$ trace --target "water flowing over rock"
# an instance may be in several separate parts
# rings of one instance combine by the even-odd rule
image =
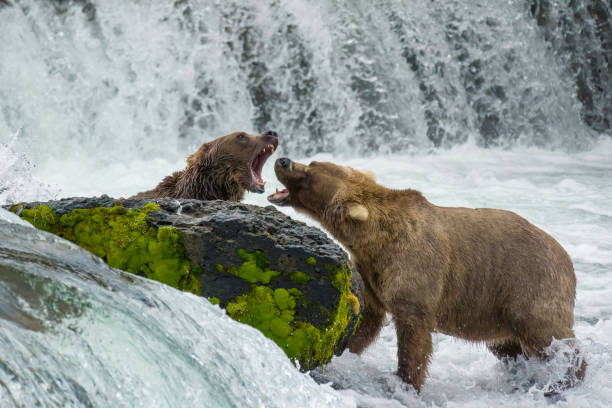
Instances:
[[[357,275],[353,273],[345,253],[321,231],[293,220],[271,207],[263,208],[231,202],[165,199],[155,200],[118,200],[104,196],[96,198],[71,198],[43,203],[16,204],[10,208],[38,228],[54,233],[72,241],[104,259],[111,266],[154,279],[179,289],[201,295],[226,309],[232,318],[255,327],[278,344],[292,360],[299,362],[300,368],[307,370],[325,363],[336,353],[342,352],[357,324],[361,283]]]
[[[281,351],[256,330],[233,321],[220,309],[201,298],[182,293],[167,286],[109,267],[102,260],[68,241],[49,233],[0,220],[0,407],[68,406],[89,407],[154,407],[209,406],[221,407],[252,406],[280,407],[297,406],[339,407],[341,403],[331,390],[316,384],[308,376],[300,374]]]

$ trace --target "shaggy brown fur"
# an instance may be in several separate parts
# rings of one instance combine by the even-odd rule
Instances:
[[[392,190],[377,184],[371,175],[329,163],[312,162],[308,167],[281,157],[275,164],[276,176],[288,188],[269,196],[269,200],[275,204],[292,206],[316,219],[349,250],[353,264],[362,277],[365,285],[365,298],[362,323],[348,345],[352,352],[361,353],[378,335],[387,311],[393,316],[398,338],[398,375],[419,390],[424,382],[432,350],[431,332],[440,332],[471,341],[483,341],[498,358],[515,357],[520,354],[544,358],[553,337],[558,339],[573,338],[573,313],[576,281],[572,263],[567,253],[551,236],[514,213],[502,210],[439,207],[428,202],[419,191],[411,190]],[[583,378],[586,367],[584,361],[581,366],[572,368],[573,378]]]
[[[247,134],[243,132],[236,132],[203,144],[196,152],[188,156],[186,170],[178,171],[164,178],[155,189],[136,194],[132,198],[160,198],[164,197],[197,199],[202,200],[212,200],[216,199],[234,201],[243,200],[245,189],[253,192],[264,193],[264,183],[261,177],[261,171],[266,160],[274,151],[278,145],[278,138],[276,132],[268,131],[264,135],[256,136]]]

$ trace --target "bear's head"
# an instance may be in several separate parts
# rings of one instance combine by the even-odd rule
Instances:
[[[340,166],[329,162],[311,162],[308,166],[285,158],[279,158],[275,164],[275,172],[279,180],[286,188],[269,196],[268,199],[271,203],[282,206],[290,205],[298,211],[306,214],[318,221],[328,229],[337,232],[340,224],[344,226],[362,223],[367,223],[371,215],[366,203],[369,197],[378,187],[372,173],[359,171],[349,167]]]
[[[268,131],[261,135],[253,135],[243,132],[235,132],[203,144],[196,152],[188,156],[186,170],[187,174],[194,175],[194,179],[208,178],[213,177],[215,182],[225,184],[236,181],[241,189],[259,193],[264,193],[264,183],[261,173],[264,164],[268,157],[274,152],[278,145],[278,134],[273,131]]]

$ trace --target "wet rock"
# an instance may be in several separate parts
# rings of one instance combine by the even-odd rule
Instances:
[[[357,324],[361,283],[357,274],[352,274],[346,254],[321,231],[289,218],[272,207],[264,208],[232,202],[165,199],[153,200],[132,199],[120,200],[102,196],[93,198],[71,198],[43,203],[26,203],[7,207],[38,228],[52,232],[70,240],[98,255],[114,267],[154,279],[205,297],[224,308],[232,318],[257,328],[274,341],[303,369],[311,369],[328,361],[334,353],[342,352]]]

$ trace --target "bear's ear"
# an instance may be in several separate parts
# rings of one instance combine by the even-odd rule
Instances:
[[[186,159],[187,164],[187,168],[191,168],[195,164],[197,151],[195,153],[188,155]]]
[[[360,170],[361,173],[367,178],[374,182],[376,182],[376,178],[374,173],[372,171],[366,170]]]
[[[203,164],[206,163],[215,149],[216,144],[212,142],[208,142],[201,145],[199,149],[194,153],[187,156],[186,160],[188,169],[196,165],[198,162]]]
[[[349,203],[345,206],[347,206],[349,216],[354,219],[358,221],[363,221],[361,222],[367,221],[369,217],[369,213],[368,209],[364,206],[360,204],[356,203]]]

